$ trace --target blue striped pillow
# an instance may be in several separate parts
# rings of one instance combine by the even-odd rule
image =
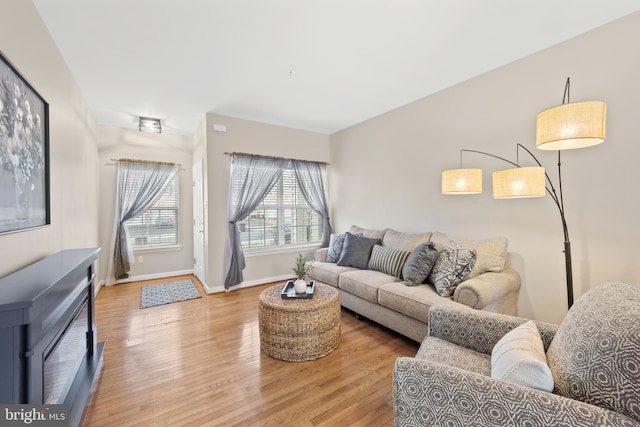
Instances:
[[[411,252],[393,248],[376,245],[373,248],[368,267],[369,269],[381,272],[398,278],[402,278],[402,271],[405,263]]]

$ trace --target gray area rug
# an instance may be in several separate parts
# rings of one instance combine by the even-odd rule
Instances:
[[[140,309],[146,308],[202,297],[192,281],[188,279],[169,283],[154,285],[150,285],[142,287]]]

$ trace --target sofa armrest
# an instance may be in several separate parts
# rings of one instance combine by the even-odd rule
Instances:
[[[328,247],[324,248],[320,248],[314,251],[314,260],[317,261],[322,262],[326,262],[327,255],[328,251]]]
[[[483,311],[469,309],[465,307],[447,304],[441,304],[430,307],[428,325],[428,335],[489,355],[496,343],[509,331],[530,320],[525,318]],[[540,333],[546,352],[559,326],[544,322],[534,321]]]
[[[454,301],[464,304],[474,309],[491,311],[515,315],[517,308],[517,297],[519,292],[521,281],[519,273],[513,267],[507,267],[501,272],[486,272],[470,279],[463,281],[456,289],[453,296]]]
[[[440,426],[449,425],[472,426],[561,426],[637,426],[637,422],[627,416],[603,408],[550,393],[493,379],[482,375],[415,358],[404,357],[396,360],[393,370],[393,400],[395,425],[399,427],[412,426]]]

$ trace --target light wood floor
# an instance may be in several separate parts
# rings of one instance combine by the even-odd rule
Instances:
[[[206,295],[193,275],[174,278],[119,285],[102,289],[95,302],[99,341],[105,341],[104,367],[84,416],[82,426],[393,426],[391,381],[393,364],[398,356],[414,356],[419,345],[367,320],[357,320],[352,312],[342,309],[341,341],[337,349],[322,359],[298,363],[276,360],[260,351],[257,312],[258,294],[269,285],[241,289],[234,292]],[[203,298],[144,309],[139,308],[141,286],[173,281],[192,277]]]

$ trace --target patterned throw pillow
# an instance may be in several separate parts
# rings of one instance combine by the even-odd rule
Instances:
[[[543,343],[537,327],[533,321],[528,321],[507,333],[496,343],[491,354],[491,377],[500,380],[549,392],[553,391],[554,383],[552,374],[548,366]]]
[[[330,239],[329,248],[327,253],[326,262],[335,263],[337,262],[339,258],[343,248],[345,236],[344,232],[343,234],[331,234]]]
[[[381,241],[376,238],[368,238],[360,236],[348,232],[345,233],[345,237],[343,249],[337,262],[337,265],[342,266],[348,266],[363,269],[367,269],[373,247]]]
[[[477,255],[474,249],[469,250],[459,245],[452,240],[440,252],[433,268],[429,276],[429,281],[434,284],[436,290],[440,296],[447,297],[452,296],[457,286],[468,277],[475,264]]]
[[[381,272],[398,278],[402,277],[403,266],[410,254],[410,252],[398,249],[388,247],[384,247],[376,244],[373,248],[368,267],[369,269]]]
[[[432,242],[427,242],[419,245],[412,251],[404,265],[402,272],[403,283],[408,286],[415,286],[424,283],[432,270],[435,264],[438,254],[437,250],[434,247]]]

